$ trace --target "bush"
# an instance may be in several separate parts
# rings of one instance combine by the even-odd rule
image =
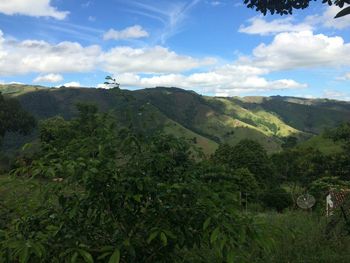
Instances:
[[[287,191],[282,188],[274,188],[263,194],[261,199],[263,203],[267,208],[271,208],[277,210],[275,211],[281,212],[285,209],[289,207],[293,204],[293,201],[291,195]]]

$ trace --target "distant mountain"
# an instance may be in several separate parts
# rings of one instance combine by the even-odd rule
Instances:
[[[308,99],[276,96],[270,97],[215,97],[203,96],[191,91],[173,88],[158,87],[133,91],[114,89],[109,90],[90,88],[49,88],[16,84],[14,85],[0,85],[0,91],[7,96],[16,96],[20,101],[23,107],[39,119],[45,119],[56,115],[60,115],[68,119],[74,117],[77,113],[75,106],[76,102],[86,102],[95,103],[102,112],[112,112],[121,125],[126,125],[131,121],[137,126],[140,131],[150,133],[156,130],[163,130],[168,133],[191,139],[208,154],[213,152],[220,143],[224,142],[234,144],[245,137],[256,140],[263,144],[269,152],[279,151],[285,137],[292,136],[304,140],[320,133],[326,128],[331,128],[344,121],[350,121],[350,103],[346,102],[324,99]],[[29,138],[11,135],[6,138],[4,148],[13,148],[27,140],[35,138],[36,133]]]

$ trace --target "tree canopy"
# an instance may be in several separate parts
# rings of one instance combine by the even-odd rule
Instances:
[[[22,134],[26,134],[30,132],[35,125],[35,120],[33,116],[32,116],[23,109],[17,100],[13,99],[6,99],[0,94],[0,145],[3,138],[7,132],[18,132]]]
[[[283,1],[277,0],[263,0],[265,1],[257,0],[244,0],[244,4],[246,4],[248,8],[257,9],[255,10],[262,13],[265,15],[269,12],[272,14],[278,14],[283,15],[292,14],[294,10],[299,9],[303,9],[308,8],[311,2],[317,0],[287,0]],[[322,3],[330,5],[335,5],[339,7],[339,8],[343,8],[345,4],[350,4],[350,0],[322,0]],[[346,7],[337,14],[335,18],[340,17],[350,14],[350,7]]]

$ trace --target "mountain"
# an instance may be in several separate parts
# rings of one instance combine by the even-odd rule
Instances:
[[[102,112],[112,112],[121,125],[128,125],[131,121],[141,132],[150,133],[160,129],[172,134],[190,139],[200,147],[208,154],[213,153],[219,144],[224,142],[234,144],[245,137],[256,140],[263,144],[268,151],[272,152],[280,150],[284,139],[290,136],[296,137],[301,141],[321,133],[326,128],[331,128],[345,121],[350,121],[350,103],[346,102],[324,99],[309,99],[277,96],[269,97],[212,97],[200,95],[194,92],[175,88],[158,87],[133,91],[116,89],[74,88],[47,88],[39,86],[13,84],[11,85],[0,85],[0,91],[6,96],[14,96],[18,98],[23,107],[40,120],[59,115],[69,119],[77,115],[77,111],[74,105],[78,102],[89,102],[97,105]],[[5,149],[12,149],[29,140],[35,139],[37,132],[32,135],[25,137],[11,134],[5,138]]]

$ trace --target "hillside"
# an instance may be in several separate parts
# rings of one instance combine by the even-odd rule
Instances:
[[[294,136],[303,140],[321,132],[325,128],[334,127],[341,122],[350,120],[350,103],[324,99],[307,99],[275,96],[271,97],[230,97],[232,98],[202,96],[192,91],[188,91],[176,88],[168,88],[160,87],[133,91],[114,89],[109,90],[89,88],[49,88],[16,84],[14,85],[0,85],[0,91],[7,96],[16,96],[20,101],[23,107],[39,119],[45,119],[56,115],[60,115],[68,119],[76,115],[75,103],[80,102],[88,102],[97,104],[100,110],[106,112],[112,112],[121,125],[127,125],[132,121],[139,131],[149,133],[159,129],[177,136],[182,136],[192,140],[208,154],[212,153],[216,148],[218,144],[223,142],[234,144],[244,138],[254,139],[260,142],[271,152],[280,150],[283,139],[289,136]],[[35,134],[27,138],[10,135],[5,140],[4,149],[12,149],[26,141],[35,139]]]

